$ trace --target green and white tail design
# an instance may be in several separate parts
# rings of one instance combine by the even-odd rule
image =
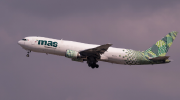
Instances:
[[[152,57],[165,56],[169,49],[176,37],[178,32],[174,31],[170,32],[170,33],[160,40],[155,44],[144,52],[144,55],[147,57]]]
[[[169,49],[176,37],[178,32],[172,31],[174,32],[171,32],[151,47],[145,51],[141,51],[143,52],[127,49],[122,51],[127,55],[123,56],[123,58],[125,62],[124,64],[132,65],[136,65],[151,64],[159,64],[163,62],[160,61],[162,60],[156,61],[150,60],[153,58],[165,56]],[[168,63],[171,62],[167,59],[165,59],[165,61],[163,63]],[[120,55],[119,55],[120,57],[122,56]]]

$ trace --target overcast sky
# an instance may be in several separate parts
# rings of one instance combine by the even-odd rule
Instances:
[[[61,56],[41,54],[32,52],[29,59],[26,56],[26,51],[21,48],[17,43],[17,41],[27,36],[41,36],[59,39],[71,40],[81,42],[95,44],[101,44],[112,43],[114,48],[115,47],[131,49],[143,51],[150,47],[167,34],[172,31],[176,31],[180,32],[180,10],[180,0],[27,0],[0,0],[0,41],[1,45],[0,52],[0,100],[180,100],[180,78],[180,68],[179,64],[180,52],[180,36],[178,35],[167,54],[174,61],[168,64],[156,65],[144,65],[138,66],[120,65],[103,62],[97,62],[101,66],[97,69],[90,69],[86,63],[73,62],[69,59]]]

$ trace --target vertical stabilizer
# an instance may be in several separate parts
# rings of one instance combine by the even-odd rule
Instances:
[[[174,31],[171,32],[165,36],[165,37],[160,40],[155,44],[151,47],[145,51],[144,52],[145,56],[150,57],[152,57],[165,56],[169,49],[176,37],[178,32]]]

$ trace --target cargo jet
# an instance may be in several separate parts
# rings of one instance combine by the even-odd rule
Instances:
[[[29,54],[31,51],[36,52],[42,53],[51,54],[62,56],[72,59],[72,61],[82,62],[87,61],[88,66],[94,69],[94,68],[98,68],[100,66],[96,62],[101,61],[118,64],[132,65],[136,65],[157,64],[163,64],[171,62],[168,58],[170,57],[165,55],[166,54],[175,39],[177,35],[177,31],[172,31],[147,50],[143,51],[137,51],[129,49],[119,48],[109,47],[113,45],[109,43],[108,44],[100,45],[82,43],[73,41],[61,40],[43,37],[36,36],[32,36],[26,37],[19,41],[18,40],[18,44],[24,49],[27,50],[27,55],[25,56],[29,57]]]

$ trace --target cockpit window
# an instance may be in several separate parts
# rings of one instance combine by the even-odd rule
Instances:
[[[21,40],[27,41],[27,39],[23,39]]]

